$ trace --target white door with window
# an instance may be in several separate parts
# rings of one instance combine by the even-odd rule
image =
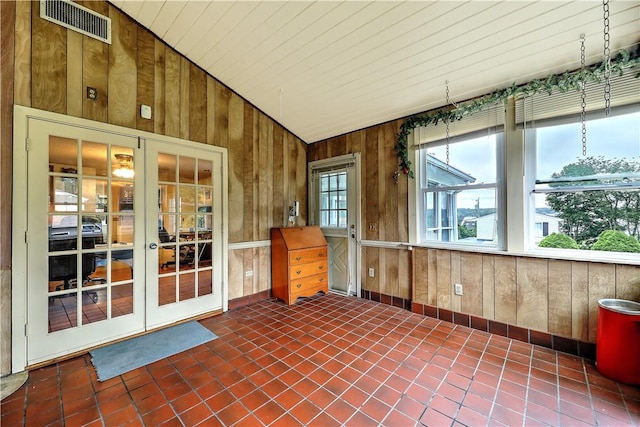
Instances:
[[[17,288],[14,298],[14,325],[24,324],[24,337],[15,337],[14,342],[24,346],[23,361],[14,363],[29,366],[205,313],[225,309],[224,283],[226,234],[223,229],[224,177],[224,151],[215,147],[170,143],[127,134],[128,130],[100,124],[100,129],[84,127],[93,123],[65,117],[72,125],[51,120],[56,114],[37,112],[36,117],[26,117],[24,131],[28,144],[13,158],[18,183],[14,196],[14,232],[24,233],[24,243],[14,235],[15,280],[26,283],[24,294]],[[14,151],[21,147],[15,142]]]
[[[358,243],[360,239],[360,229],[359,225],[360,211],[359,179],[360,173],[359,154],[345,156],[313,162],[309,166],[309,177],[310,213],[309,224],[314,225],[319,225],[328,244],[329,282],[329,290],[347,295],[360,295],[360,253]]]

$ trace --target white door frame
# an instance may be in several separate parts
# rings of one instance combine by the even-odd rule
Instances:
[[[38,110],[33,108],[15,105],[14,113],[12,213],[12,287],[11,308],[12,312],[11,323],[12,373],[24,371],[27,366],[27,316],[28,312],[27,289],[27,245],[26,241],[27,231],[27,170],[28,124],[30,118],[76,126],[98,131],[145,139],[161,140],[173,144],[181,144],[196,148],[203,148],[202,144],[186,140],[89,120],[61,114]],[[228,311],[228,153],[227,149],[219,147],[207,147],[222,153],[222,227],[220,239],[222,246],[222,287],[223,311]],[[148,246],[154,236],[147,236],[140,245]]]
[[[354,171],[353,175],[355,182],[353,186],[355,194],[352,196],[355,203],[354,212],[348,211],[348,228],[352,224],[356,225],[354,230],[348,230],[349,251],[353,254],[353,259],[348,262],[356,264],[349,266],[353,274],[349,275],[354,278],[356,287],[355,292],[359,298],[361,294],[361,195],[361,170],[360,153],[353,153],[336,157],[310,162],[308,165],[308,202],[309,210],[308,221],[310,225],[319,225],[319,219],[315,218],[316,208],[316,197],[315,190],[313,186],[313,169],[344,165],[350,163],[354,163],[353,167]]]

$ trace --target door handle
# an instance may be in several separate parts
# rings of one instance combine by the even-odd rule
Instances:
[[[154,242],[153,242],[149,244],[149,248],[153,250],[157,249],[158,245]]]

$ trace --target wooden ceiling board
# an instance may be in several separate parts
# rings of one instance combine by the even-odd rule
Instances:
[[[199,17],[208,6],[208,2],[198,1],[192,1],[187,4],[180,12],[167,30],[166,34],[163,38],[168,44],[175,48],[191,27],[194,21],[194,16]]]
[[[207,7],[189,26],[183,38],[176,44],[175,49],[183,53],[188,57],[193,56],[192,50],[204,43],[205,47],[208,42],[208,32],[211,27],[216,27],[219,21],[223,19],[229,9],[233,6],[233,2],[208,2]]]

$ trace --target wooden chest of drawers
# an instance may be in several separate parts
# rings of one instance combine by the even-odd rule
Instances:
[[[311,296],[321,291],[328,294],[328,279],[327,242],[318,226],[273,228],[271,232],[272,286],[272,296],[282,300],[289,305],[293,305],[298,297]]]

